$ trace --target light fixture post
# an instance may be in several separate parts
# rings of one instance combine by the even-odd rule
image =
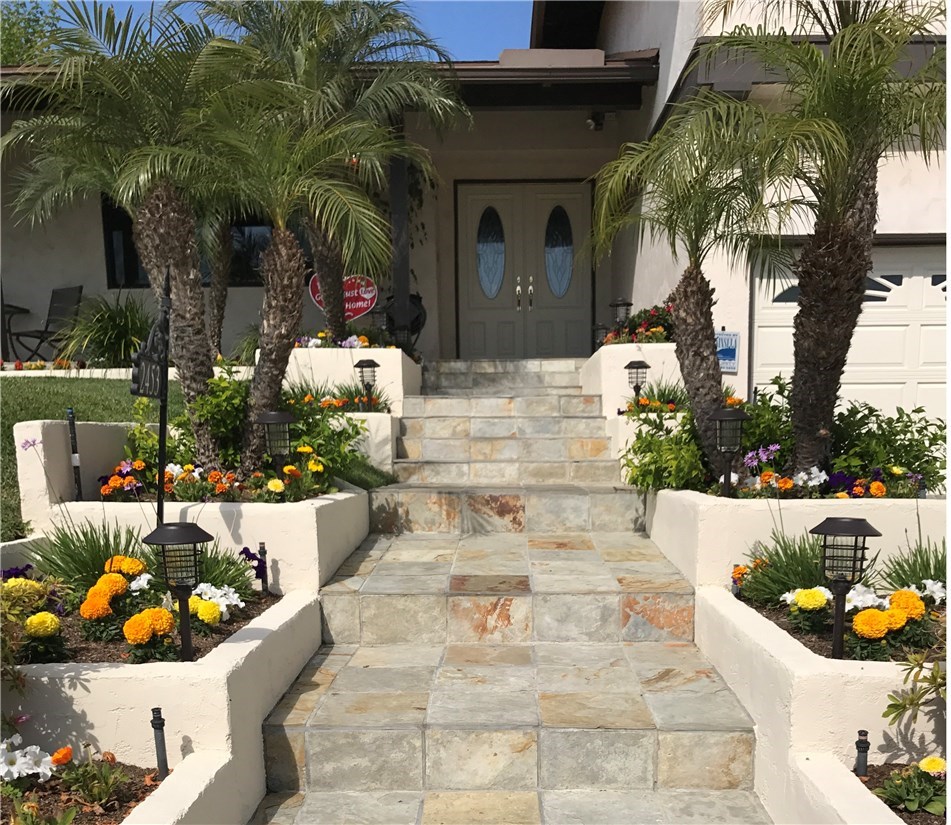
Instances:
[[[298,420],[290,413],[282,411],[266,411],[257,416],[255,423],[264,427],[265,443],[266,451],[271,457],[276,474],[281,475],[283,465],[290,454],[290,425]]]
[[[724,467],[721,493],[723,497],[729,498],[732,494],[732,467],[735,456],[741,450],[742,444],[743,428],[750,415],[738,408],[725,407],[715,412],[712,416],[716,426],[716,441],[717,449],[724,458]]]
[[[380,365],[375,361],[371,359],[362,359],[355,364],[360,383],[363,389],[363,395],[358,404],[360,411],[364,411],[366,408],[365,403],[362,398],[371,396],[373,387],[376,381],[376,370]]]
[[[639,398],[643,386],[646,385],[647,374],[650,367],[648,363],[642,360],[630,361],[625,367],[627,371],[629,385],[635,394],[635,399]]]

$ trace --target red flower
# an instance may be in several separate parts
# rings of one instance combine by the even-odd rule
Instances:
[[[19,371],[24,369],[22,360],[17,360],[14,364],[14,369]]]
[[[657,311],[655,308],[651,308],[650,313],[651,316],[655,316],[657,315]]]

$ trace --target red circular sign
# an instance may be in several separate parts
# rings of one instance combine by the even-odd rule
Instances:
[[[377,303],[378,293],[377,287],[371,278],[361,275],[354,275],[344,278],[344,318],[347,323],[370,312]],[[309,293],[315,304],[322,310],[325,309],[320,291],[318,276],[314,274],[309,283]]]

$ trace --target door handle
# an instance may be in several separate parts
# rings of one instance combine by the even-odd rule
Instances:
[[[516,311],[519,312],[521,311],[521,299],[522,289],[520,283],[520,276],[517,276],[516,281]]]
[[[528,294],[529,312],[533,311],[533,296],[534,292],[533,283],[533,276],[530,276],[529,279]]]

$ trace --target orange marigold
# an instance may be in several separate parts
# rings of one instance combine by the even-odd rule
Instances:
[[[140,459],[137,459],[132,462],[132,468],[137,471],[141,471],[145,469],[146,465],[144,461]]]
[[[297,467],[290,465],[284,467],[284,471],[286,475],[292,478],[299,478],[303,475]]]
[[[96,584],[96,588],[101,588],[109,594],[110,598],[118,595],[122,595],[128,590],[128,582],[125,577],[118,573],[106,573],[99,578]]]
[[[124,623],[123,628],[123,634],[127,642],[131,645],[147,644],[150,641],[154,633],[151,622],[142,612],[133,616]]]
[[[732,396],[727,397],[725,402],[728,407],[734,407],[742,405],[745,401],[741,398]]]
[[[836,493],[834,497],[838,499],[845,499],[849,498],[849,494],[843,491],[841,492]]]
[[[102,496],[110,496],[114,490],[110,487],[107,483],[100,488],[100,492]]]
[[[313,395],[309,393],[307,394],[306,394],[302,400],[302,403],[307,404],[311,403],[315,400]]]
[[[236,476],[234,472],[228,472],[225,476],[224,480],[229,483],[233,483],[236,479]]]
[[[874,481],[869,486],[869,492],[873,497],[880,498],[885,496],[887,491],[885,485],[879,481]]]
[[[91,590],[90,593],[80,607],[79,611],[81,618],[89,620],[97,620],[113,614],[108,600],[104,598],[91,596]]]
[[[55,751],[51,757],[52,764],[55,766],[60,766],[65,765],[72,761],[72,748],[69,746],[65,746]]]
[[[925,612],[925,606],[923,601],[917,594],[910,590],[897,590],[889,596],[889,603],[891,608],[897,608],[905,612],[909,618],[916,620],[922,618]]]
[[[120,568],[122,573],[128,576],[137,577],[146,571],[146,564],[139,559],[131,557],[126,557]]]
[[[215,487],[215,493],[220,495],[226,493],[230,489],[228,484],[222,483],[217,483]]]
[[[853,619],[852,627],[857,636],[868,639],[880,639],[884,637],[889,629],[885,611],[873,608],[860,611]]]
[[[144,609],[140,615],[145,616],[148,620],[155,635],[167,635],[173,632],[175,627],[175,623],[174,618],[171,612],[164,608],[158,607]]]
[[[120,488],[123,484],[123,478],[117,475],[113,475],[108,482],[109,486],[115,489]]]
[[[174,491],[174,485],[171,483],[166,483],[164,486],[164,491],[167,493],[173,493]]]
[[[864,488],[859,485],[855,485],[852,490],[852,497],[863,497],[865,492]]]
[[[765,485],[770,484],[775,476],[775,472],[767,470],[761,473],[760,478],[761,484]]]
[[[104,568],[104,572],[109,573],[117,573],[121,572],[122,566],[128,557],[121,555],[115,555],[106,561]]]
[[[207,481],[213,484],[221,483],[223,477],[221,472],[217,470],[213,470],[207,474]]]
[[[780,491],[787,491],[791,489],[794,485],[793,479],[786,477],[780,477],[777,482],[777,486]]]
[[[890,607],[885,611],[885,616],[889,631],[901,629],[906,624],[908,617],[904,610],[896,607]]]

